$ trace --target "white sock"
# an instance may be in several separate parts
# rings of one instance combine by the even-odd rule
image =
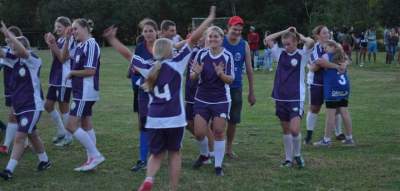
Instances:
[[[8,123],[7,126],[6,133],[3,146],[7,146],[7,148],[9,148],[13,141],[18,128],[18,124],[16,123]]]
[[[152,182],[154,181],[154,178],[152,177],[147,176],[145,179],[145,181]]]
[[[96,135],[94,129],[93,128],[91,129],[87,131],[86,131],[89,135],[94,144],[96,145]]]
[[[209,151],[209,155],[210,157],[214,157],[214,151]]]
[[[350,140],[353,139],[352,134],[348,135],[345,135],[346,139],[346,140]]]
[[[208,138],[206,137],[204,137],[204,139],[200,141],[196,141],[198,142],[199,149],[200,151],[200,155],[207,156],[209,155],[208,144]]]
[[[14,172],[16,165],[17,167],[18,161],[17,160],[10,158],[10,159],[6,167],[6,169],[13,173]]]
[[[299,134],[299,135],[295,137],[296,136],[292,136],[293,142],[293,150],[294,156],[301,156],[301,134]]]
[[[44,153],[39,153],[38,155],[39,161],[42,161],[47,162],[49,160],[47,155],[46,152],[42,152]]]
[[[215,167],[222,167],[222,163],[224,158],[225,152],[225,140],[221,141],[214,141],[214,145],[215,161]]]
[[[324,138],[323,138],[325,142],[330,142],[331,140],[331,138],[329,137],[325,137],[324,135]]]
[[[68,113],[64,113],[62,114],[62,118],[64,126],[66,126],[68,122],[69,118],[69,113],[67,112]]]
[[[337,114],[336,116],[336,120],[335,135],[337,136],[341,134],[342,134],[342,118],[340,114]]]
[[[78,128],[74,133],[75,138],[84,146],[88,153],[90,157],[96,157],[101,155],[99,151],[97,149],[95,145],[86,131],[85,131],[80,128]]]
[[[52,119],[56,124],[57,128],[57,136],[64,136],[66,134],[63,122],[60,115],[57,111],[57,110],[54,109],[53,111],[49,112],[50,115]]]
[[[313,131],[315,128],[317,122],[318,116],[319,115],[311,112],[308,112],[307,115],[307,121],[306,119],[307,126],[307,130],[309,130]]]
[[[293,138],[291,134],[285,134],[283,135],[283,139],[285,154],[285,160],[288,161],[292,161],[293,157]]]

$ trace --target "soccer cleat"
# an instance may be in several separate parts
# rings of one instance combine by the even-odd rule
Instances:
[[[78,167],[74,168],[74,171],[80,172],[84,166],[88,165],[88,164],[90,161],[90,159],[86,159],[88,160],[86,161]]]
[[[138,160],[135,166],[132,167],[131,170],[132,171],[136,172],[142,169],[146,169],[146,162],[141,160]]]
[[[355,143],[353,139],[344,139],[346,140],[342,140],[342,144],[345,146],[355,146]]]
[[[319,147],[330,147],[331,145],[331,141],[326,141],[322,138],[320,141],[316,142],[313,143],[314,146]]]
[[[144,181],[138,189],[138,191],[150,191],[152,190],[153,182],[146,180],[148,181]]]
[[[58,147],[64,147],[70,145],[72,142],[72,138],[67,138],[67,136],[66,136],[60,140],[56,143],[54,145]]]
[[[294,160],[299,168],[304,168],[305,167],[305,163],[303,158],[300,156],[296,156],[295,155]]]
[[[60,135],[62,136],[57,136],[52,138],[52,143],[56,145],[56,144],[65,138],[65,135]]]
[[[216,176],[224,176],[224,173],[222,167],[215,167],[215,170]]]
[[[49,169],[51,166],[52,165],[50,161],[49,160],[47,161],[41,161],[38,165],[37,170],[39,171],[43,171]]]
[[[307,145],[312,145],[311,139],[312,140],[313,131],[311,130],[307,130],[307,134],[304,140],[304,144]]]
[[[291,168],[293,166],[291,161],[287,160],[283,162],[280,166],[281,167]]]
[[[208,160],[209,158],[208,156],[200,155],[193,165],[192,167],[195,169],[197,169],[201,167],[204,163],[204,162]]]
[[[103,162],[105,161],[105,158],[101,155],[99,156],[90,158],[88,163],[82,167],[80,171],[86,172],[84,171],[90,171],[94,169],[98,166]]]
[[[8,180],[12,179],[13,175],[12,177],[13,173],[12,172],[6,169],[4,170],[2,171],[4,172],[0,172],[0,177],[7,181]]]
[[[7,155],[8,153],[8,147],[4,145],[0,146],[0,154],[2,154]]]
[[[337,140],[341,141],[346,139],[345,135],[342,133],[336,136],[336,140]]]

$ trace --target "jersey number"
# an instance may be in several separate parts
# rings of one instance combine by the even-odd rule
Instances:
[[[171,95],[168,84],[165,84],[163,88],[163,93],[160,93],[158,88],[156,85],[154,88],[154,94],[157,98],[164,99],[167,101],[169,101],[171,99]]]
[[[347,82],[344,75],[340,75],[340,79],[338,81],[340,85],[346,85]]]

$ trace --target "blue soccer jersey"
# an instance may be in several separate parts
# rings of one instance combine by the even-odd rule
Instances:
[[[348,100],[350,93],[350,82],[347,74],[347,70],[345,73],[339,73],[337,69],[325,69],[323,73],[324,75],[324,99],[327,101],[337,101],[344,100],[342,99]],[[331,54],[326,54],[322,57],[327,60],[331,62],[332,62],[332,59],[333,55]]]

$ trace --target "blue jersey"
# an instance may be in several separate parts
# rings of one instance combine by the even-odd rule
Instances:
[[[245,62],[246,50],[246,42],[242,39],[240,39],[239,43],[235,45],[230,44],[227,38],[228,37],[224,37],[223,43],[223,47],[232,54],[234,61],[234,68],[235,78],[233,82],[230,86],[230,88],[241,88],[242,86],[242,73]]]
[[[340,73],[335,69],[325,69],[323,75],[324,73],[324,99],[327,101],[339,101],[345,99],[347,100],[349,98],[350,90],[350,82],[347,74],[347,70],[344,74]],[[332,54],[326,54],[322,57],[332,62]]]

